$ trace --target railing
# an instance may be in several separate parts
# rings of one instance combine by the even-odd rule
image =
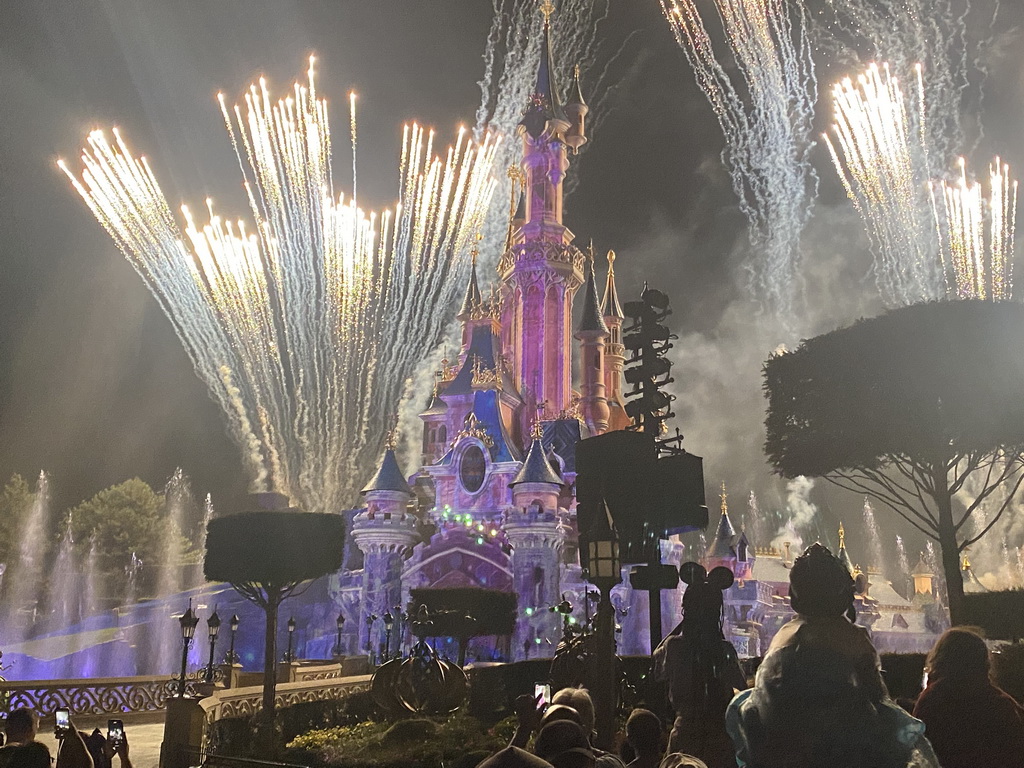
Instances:
[[[171,679],[168,675],[154,676],[33,681],[5,681],[0,684],[0,701],[7,712],[20,707],[27,707],[36,712],[48,713],[59,707],[69,707],[77,714],[102,715],[161,711],[165,708],[167,699],[172,696]]]
[[[371,675],[342,678],[338,675],[324,679],[307,679],[294,682],[281,683],[276,686],[276,707],[285,708],[302,703],[346,698],[353,694],[369,691]],[[251,686],[243,688],[215,690],[211,695],[200,700],[199,704],[205,713],[207,727],[222,719],[253,716],[259,709],[262,699],[262,686]]]

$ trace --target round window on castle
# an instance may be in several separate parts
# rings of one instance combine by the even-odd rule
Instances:
[[[472,493],[479,491],[483,484],[486,467],[484,453],[478,445],[472,445],[463,454],[459,471],[461,483],[467,492]]]

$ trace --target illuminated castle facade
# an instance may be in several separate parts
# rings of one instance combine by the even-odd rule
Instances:
[[[583,584],[576,554],[578,533],[574,509],[575,445],[581,438],[628,426],[621,393],[624,350],[621,334],[623,317],[615,287],[614,254],[610,252],[604,289],[600,297],[593,255],[581,252],[563,221],[563,182],[570,164],[569,155],[586,142],[585,121],[587,110],[576,73],[563,100],[555,81],[549,26],[545,24],[536,84],[517,130],[522,141],[521,196],[492,290],[481,291],[475,260],[458,318],[463,330],[458,358],[442,363],[432,398],[420,415],[423,425],[420,469],[410,475],[400,468],[392,446],[386,450],[380,466],[363,491],[365,508],[352,514],[346,565],[334,592],[346,618],[342,648],[348,653],[378,656],[388,637],[394,655],[403,627],[388,633],[382,618],[409,604],[409,590],[420,587],[470,587],[514,591],[518,597],[518,624],[513,638],[479,638],[469,650],[469,658],[509,660],[552,655],[561,633],[561,616],[549,610],[566,596],[577,608],[572,620],[583,620]],[[646,594],[635,596],[626,584],[614,594],[621,616],[646,616]],[[645,632],[622,633],[632,638],[622,652],[647,652]],[[679,594],[664,595],[668,620],[678,617]],[[574,351],[578,360],[578,381],[572,376]],[[438,639],[439,651],[452,640]],[[573,310],[582,291],[582,306]]]
[[[781,551],[770,548],[756,548],[743,531],[736,532],[729,515],[725,491],[723,486],[718,524],[702,562],[708,570],[717,566],[725,566],[734,573],[735,583],[723,593],[724,611],[723,631],[742,657],[762,656],[780,627],[794,616],[789,599],[789,573],[794,557],[798,555],[787,543]],[[874,645],[881,653],[927,653],[948,624],[948,615],[940,603],[934,574],[921,558],[912,571],[912,584],[903,585],[909,597],[904,597],[877,569],[869,567],[865,573],[852,560],[845,545],[844,529],[840,526],[838,556],[858,583],[858,592],[855,599],[856,622],[869,631]],[[964,583],[973,584],[967,577]]]

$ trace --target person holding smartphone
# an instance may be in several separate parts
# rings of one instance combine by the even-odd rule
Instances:
[[[108,729],[107,738],[104,747],[104,753],[107,758],[108,764],[112,764],[112,759],[115,754],[120,758],[121,768],[133,768],[129,756],[129,748],[127,736],[124,731],[123,722],[119,720],[110,720],[108,723]]]

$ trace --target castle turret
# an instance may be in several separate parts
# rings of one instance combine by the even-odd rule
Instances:
[[[579,81],[580,69],[578,63],[574,69],[573,79],[568,89],[564,111],[570,123],[570,127],[566,135],[566,144],[572,148],[575,155],[588,140],[585,134],[585,117],[590,110],[584,99]]]
[[[737,580],[750,579],[754,556],[743,531],[737,534],[728,513],[726,486],[722,482],[720,497],[720,516],[714,539],[710,544],[705,555],[704,564],[708,571],[715,567],[722,566],[730,569]]]
[[[923,553],[918,559],[918,564],[914,565],[912,571],[910,571],[910,578],[913,579],[913,595],[924,595],[930,598],[934,593],[933,581],[935,578],[935,574],[925,561],[925,556]]]
[[[605,394],[605,344],[609,334],[598,304],[592,247],[586,263],[586,273],[582,316],[575,338],[581,342],[580,349],[580,410],[584,421],[591,434],[600,434],[608,430],[609,422],[609,409]]]
[[[538,421],[534,427],[532,443],[521,468],[509,486],[512,493],[513,505],[506,513],[503,529],[513,550],[511,559],[514,589],[519,596],[520,619],[513,642],[513,651],[515,659],[553,655],[554,645],[537,645],[538,640],[558,638],[560,616],[547,610],[560,601],[560,585],[559,570],[566,529],[559,525],[558,498],[563,482],[550,463],[541,440],[542,431]],[[526,652],[524,645],[532,649]]]
[[[401,576],[404,559],[418,540],[417,519],[407,508],[414,495],[398,465],[392,439],[386,448],[380,467],[362,492],[368,507],[353,518],[352,537],[364,556],[362,582],[359,637],[363,647],[373,658],[378,655],[385,635],[382,622],[375,622],[372,627],[367,617],[371,614],[381,616],[402,602]]]
[[[619,302],[615,281],[614,266],[616,254],[610,249],[607,254],[608,268],[605,291],[601,306],[601,313],[609,334],[605,343],[604,364],[605,396],[609,411],[609,430],[622,430],[631,425],[632,421],[625,411],[625,403],[622,391],[625,351],[622,339],[622,326],[624,315]]]
[[[514,384],[533,407],[552,418],[569,410],[572,401],[571,380],[571,349],[573,296],[583,282],[583,255],[572,244],[574,237],[562,221],[563,180],[569,164],[566,152],[567,131],[572,127],[559,99],[551,44],[549,16],[554,7],[546,2],[542,8],[545,14],[541,52],[535,84],[518,129],[523,145],[522,169],[525,207],[512,238],[513,243],[499,261],[498,270],[504,285],[503,325],[510,327],[506,352],[512,360]]]
[[[439,396],[438,388],[436,383],[431,398],[425,410],[419,414],[423,424],[423,432],[421,464],[431,464],[444,453],[448,446],[449,437],[446,424],[447,418],[448,406]]]

